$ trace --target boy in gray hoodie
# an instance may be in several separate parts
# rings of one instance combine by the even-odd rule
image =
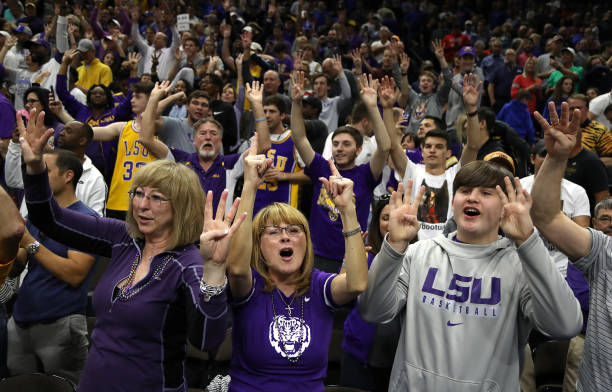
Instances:
[[[568,338],[580,333],[582,318],[578,302],[551,260],[543,243],[534,229],[529,213],[531,199],[516,177],[513,187],[508,170],[484,161],[474,161],[461,168],[454,179],[452,205],[458,229],[447,237],[439,236],[407,245],[416,237],[419,227],[416,215],[423,188],[412,202],[410,181],[402,202],[403,183],[390,199],[389,232],[369,271],[368,289],[359,297],[359,312],[366,321],[375,323],[388,322],[401,312],[403,316],[403,324],[389,385],[389,391],[519,391],[520,364],[529,332],[533,326],[552,338]],[[499,237],[500,228],[506,236]]]

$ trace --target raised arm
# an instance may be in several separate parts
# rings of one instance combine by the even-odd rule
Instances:
[[[536,110],[534,114],[543,129],[547,155],[540,169],[532,189],[533,206],[531,210],[531,215],[536,226],[541,233],[545,237],[573,261],[581,258],[588,254],[591,246],[591,238],[589,232],[584,228],[575,223],[562,212],[560,203],[561,195],[561,184],[565,171],[569,154],[575,145],[578,131],[580,115],[578,110],[574,110],[571,123],[569,119],[569,107],[567,103],[562,103],[561,119],[558,115],[554,103],[549,101],[549,106],[551,125]]]
[[[340,175],[331,158],[329,162],[332,174],[328,179],[320,178],[327,191],[333,198],[334,204],[340,213],[345,241],[344,272],[339,274],[332,280],[331,293],[334,303],[341,305],[345,304],[352,300],[365,290],[368,282],[368,272],[367,259],[363,241],[360,234],[361,230],[357,217],[355,204],[353,200],[353,181]]]
[[[377,105],[377,95],[380,93],[382,107],[389,106],[392,108],[396,100],[395,85],[393,78],[386,77],[382,80],[379,93],[377,92],[378,86],[378,82],[372,79],[372,75],[363,75],[358,81],[362,101],[366,104],[368,114],[368,118],[374,129],[374,133],[377,144],[376,149],[373,154],[370,161],[370,169],[374,178],[378,180],[386,164],[391,149],[389,136]]]
[[[382,89],[380,94],[381,104],[383,107],[383,120],[389,140],[390,152],[392,162],[396,172],[403,178],[408,162],[408,158],[404,149],[400,143],[400,131],[396,125],[393,112],[393,105],[397,96],[397,92],[391,91],[390,86],[386,85],[386,88]]]
[[[131,35],[134,42],[139,51],[143,57],[147,55],[148,47],[149,47],[147,43],[141,35],[139,29],[139,25],[138,20],[139,16],[139,12],[137,7],[131,7],[130,14],[132,22]]]
[[[244,183],[237,214],[240,216],[245,216],[245,221],[237,230],[232,241],[228,257],[228,277],[230,284],[230,289],[233,297],[238,299],[243,298],[249,293],[252,287],[251,255],[252,251],[252,225],[254,201],[258,186],[263,183],[263,176],[272,163],[272,159],[268,159],[263,155],[257,155],[256,153],[258,146],[258,135],[255,134],[252,145],[244,159]]]
[[[333,61],[333,65],[334,69],[337,73],[337,77],[340,84],[341,91],[340,96],[341,99],[351,99],[351,89],[343,69],[340,55],[334,55]]]
[[[252,84],[246,83],[246,97],[250,102],[255,120],[255,125],[258,136],[258,148],[257,153],[262,154],[270,149],[271,145],[270,133],[263,107],[263,84],[258,83],[255,79]]]
[[[154,136],[156,127],[159,126],[157,119],[158,104],[161,98],[166,95],[170,88],[170,81],[165,81],[160,83],[156,82],[155,86],[152,91],[142,116],[141,132],[139,134],[139,140],[156,158],[161,159],[166,158],[169,152],[168,147]]]
[[[408,289],[410,255],[404,256],[409,243],[416,237],[420,226],[417,220],[417,213],[420,201],[426,188],[422,185],[413,201],[412,197],[412,179],[408,179],[405,196],[404,194],[404,184],[400,181],[397,191],[393,191],[389,203],[390,210],[389,217],[389,232],[384,240],[380,251],[372,262],[368,275],[368,286],[366,290],[359,298],[359,313],[367,322],[387,322],[393,319],[401,307],[405,303]]]
[[[467,120],[466,135],[467,141],[462,153],[460,161],[461,165],[463,166],[472,161],[476,160],[478,151],[484,142],[482,139],[479,122],[478,111],[478,104],[479,92],[482,86],[482,81],[478,81],[476,74],[468,74],[464,76],[463,93],[463,100],[467,115]]]
[[[301,71],[295,71],[292,76],[291,94],[292,96],[291,119],[290,123],[292,132],[292,137],[300,156],[303,160],[306,166],[309,166],[314,158],[315,152],[307,138],[302,108],[302,100],[304,92],[305,80],[304,73]]]
[[[16,256],[19,249],[19,244],[25,230],[24,222],[14,202],[6,192],[3,187],[0,187],[0,202],[3,206],[0,209],[0,219],[3,223],[0,227],[0,270],[6,270],[8,273],[8,266]],[[6,275],[0,277],[0,286],[1,286]]]

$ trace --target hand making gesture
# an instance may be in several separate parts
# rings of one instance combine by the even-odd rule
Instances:
[[[328,160],[331,171],[331,176],[327,179],[321,176],[319,179],[332,199],[337,209],[341,212],[347,211],[348,208],[356,208],[353,199],[353,181],[341,175],[333,162],[331,158]]]
[[[253,84],[246,83],[245,88],[246,97],[252,105],[260,104],[261,105],[263,101],[263,84],[256,80],[251,83]]]
[[[532,203],[531,195],[527,191],[523,189],[518,177],[514,177],[514,188],[509,177],[505,177],[506,194],[498,184],[496,187],[497,192],[503,204],[503,208],[500,226],[506,236],[512,240],[519,246],[528,239],[533,232],[533,223],[530,216],[530,211]]]
[[[29,119],[27,129],[24,124],[20,113],[16,114],[17,125],[19,132],[19,140],[22,150],[22,155],[25,163],[29,165],[32,164],[41,164],[40,169],[44,168],[43,158],[42,158],[44,149],[54,132],[53,128],[47,128],[44,123],[45,111],[37,113],[36,109],[32,109],[29,114]]]
[[[228,196],[227,188],[222,194],[217,209],[215,217],[213,219],[213,195],[212,191],[208,191],[206,198],[206,202],[204,212],[204,221],[203,230],[200,239],[200,253],[202,258],[205,262],[209,261],[215,264],[220,265],[225,263],[230,249],[231,239],[244,220],[247,214],[243,213],[232,223],[240,202],[240,197],[235,200],[226,217],[224,217],[226,203]]]
[[[412,190],[413,184],[412,179],[408,179],[407,188],[405,192],[403,183],[400,183],[397,190],[392,193],[389,203],[390,210],[389,215],[389,222],[388,226],[389,232],[388,242],[398,253],[403,253],[408,245],[417,235],[420,226],[417,220],[417,214],[420,202],[425,191],[425,186],[421,186],[416,197],[412,200]]]
[[[464,75],[463,92],[463,100],[467,113],[472,112],[477,109],[479,96],[482,85],[482,81],[478,81],[477,75],[471,73]]]
[[[362,75],[357,80],[361,98],[364,103],[369,106],[376,106],[378,97],[377,91],[378,89],[378,81],[375,79],[373,79],[371,74],[366,75]]]
[[[336,72],[336,76],[341,76],[343,73],[343,69],[341,61],[341,56],[338,54],[337,54],[333,56],[333,67]]]
[[[297,71],[292,73],[291,80],[291,93],[293,102],[301,104],[304,95],[305,89],[305,77],[303,71]]]
[[[410,65],[411,60],[409,56],[405,53],[404,52],[400,53],[400,68],[403,75],[404,75],[408,72]]]
[[[570,111],[567,103],[563,102],[561,108],[561,118],[558,117],[554,102],[549,102],[550,124],[543,118],[539,112],[534,112],[534,115],[544,131],[544,138],[547,154],[553,158],[558,159],[565,160],[569,157],[570,151],[574,148],[580,123],[580,113],[579,109],[574,110],[570,123]]]
[[[381,80],[379,90],[380,103],[383,108],[393,108],[393,107],[399,96],[399,90],[396,89],[395,80],[391,77],[386,76]]]
[[[167,81],[157,82],[156,81],[155,85],[150,94],[150,98],[164,99],[163,98],[167,95],[171,88],[171,86],[170,82],[166,80]]]
[[[263,183],[265,174],[272,164],[272,159],[266,158],[266,156],[262,154],[257,155],[258,147],[258,134],[255,132],[251,146],[249,149],[247,154],[244,158],[244,187],[250,187],[255,191],[259,185]]]

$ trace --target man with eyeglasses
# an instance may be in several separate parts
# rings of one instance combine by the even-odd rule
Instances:
[[[592,218],[592,222],[593,228],[600,231],[609,236],[612,236],[612,197],[609,197],[599,202],[595,207],[594,212],[594,217]]]

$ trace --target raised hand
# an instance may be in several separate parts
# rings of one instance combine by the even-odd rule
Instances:
[[[52,112],[57,116],[59,116],[63,109],[63,107],[62,102],[58,99],[56,100],[54,95],[53,93],[49,93],[49,107]]]
[[[267,170],[272,166],[272,160],[267,158],[262,154],[257,155],[258,147],[258,134],[255,133],[251,147],[249,149],[247,154],[244,158],[244,186],[249,186],[255,189],[264,182],[264,177]]]
[[[242,74],[243,65],[244,55],[241,53],[237,55],[235,61],[237,74],[240,75]]]
[[[515,242],[519,246],[528,239],[533,232],[533,223],[530,216],[530,211],[532,203],[531,197],[528,191],[522,188],[520,181],[518,177],[514,177],[514,188],[509,177],[505,177],[505,181],[506,193],[504,193],[498,184],[496,187],[497,192],[503,203],[503,208],[501,222],[501,228],[506,236]]]
[[[464,76],[463,93],[463,98],[464,106],[469,113],[477,108],[479,93],[481,89],[482,85],[482,81],[478,81],[477,75],[471,73]]]
[[[17,37],[13,36],[11,36],[11,37],[5,40],[4,45],[7,49],[9,49],[17,44]]]
[[[333,56],[333,67],[336,72],[336,76],[340,76],[343,71],[343,69],[341,61],[341,56],[338,54],[337,54]]]
[[[232,29],[231,25],[223,23],[219,27],[222,34],[222,37],[225,39],[229,39],[231,36]]]
[[[398,189],[392,193],[389,203],[390,208],[388,229],[389,233],[388,241],[396,251],[403,253],[408,245],[417,235],[420,226],[417,220],[417,214],[419,205],[425,191],[425,187],[421,186],[416,197],[412,200],[412,179],[409,178],[406,191],[404,193],[404,186],[402,182],[398,185]]]
[[[400,53],[400,67],[402,74],[406,74],[408,72],[410,65],[411,60],[409,56],[405,53],[404,52]]]
[[[435,56],[439,59],[444,58],[444,48],[441,42],[441,40],[437,39],[432,41],[432,45]]]
[[[253,84],[246,83],[245,88],[245,93],[247,98],[252,105],[258,104],[262,104],[263,100],[263,84],[256,80],[251,83]]]
[[[550,124],[544,119],[538,111],[534,112],[534,116],[544,131],[544,138],[547,154],[553,158],[565,160],[568,158],[571,151],[576,145],[578,130],[580,126],[580,110],[576,108],[572,114],[570,123],[570,111],[567,103],[563,102],[561,108],[561,118],[558,117],[554,102],[549,102]]]
[[[361,70],[362,66],[362,60],[361,56],[360,51],[359,49],[354,49],[353,51],[352,49],[351,55],[353,63],[353,67],[358,69]]]
[[[294,64],[301,64],[303,61],[304,55],[302,50],[297,50],[294,55],[293,58]]]
[[[246,212],[237,217],[236,221],[232,223],[240,201],[240,197],[235,200],[226,217],[224,217],[225,207],[228,195],[228,191],[224,189],[217,210],[216,215],[213,219],[213,194],[210,190],[206,196],[206,201],[204,213],[204,221],[203,230],[200,239],[200,255],[205,262],[209,261],[216,264],[225,264],[230,249],[231,239],[246,217]]]
[[[392,108],[397,100],[399,96],[399,90],[396,89],[395,80],[391,77],[385,76],[381,81],[379,89],[379,94],[380,102],[383,108]]]
[[[180,62],[182,58],[183,52],[180,48],[180,46],[177,46],[174,51],[174,57],[176,61],[176,62]]]
[[[150,98],[162,99],[163,98],[167,95],[171,88],[171,82],[166,80],[161,82],[156,82],[155,85],[150,94]]]
[[[291,89],[292,101],[301,103],[304,95],[305,89],[305,77],[303,71],[295,71],[291,76]]]
[[[371,74],[366,75],[362,74],[360,78],[357,79],[359,90],[360,88],[360,95],[362,100],[366,105],[373,106],[377,106],[377,97],[378,81],[375,79],[373,79]]]
[[[78,49],[71,49],[64,53],[63,57],[62,58],[62,62],[65,64],[70,64],[79,53]]]
[[[128,63],[131,69],[137,69],[139,63],[142,57],[139,52],[132,52],[128,53]]]
[[[130,16],[133,23],[138,21],[140,16],[138,7],[135,6],[130,9]]]
[[[45,112],[43,111],[37,114],[36,109],[32,109],[29,114],[29,119],[27,129],[24,124],[20,113],[17,113],[16,117],[18,130],[20,135],[19,140],[22,150],[22,155],[25,163],[42,162],[43,151],[48,142],[49,138],[53,135],[54,131],[52,128],[46,128],[44,122]]]
[[[327,192],[331,196],[336,207],[341,212],[346,211],[349,207],[356,208],[353,199],[353,181],[341,175],[333,162],[331,158],[328,160],[332,175],[327,179],[321,176],[319,179],[323,184]]]

